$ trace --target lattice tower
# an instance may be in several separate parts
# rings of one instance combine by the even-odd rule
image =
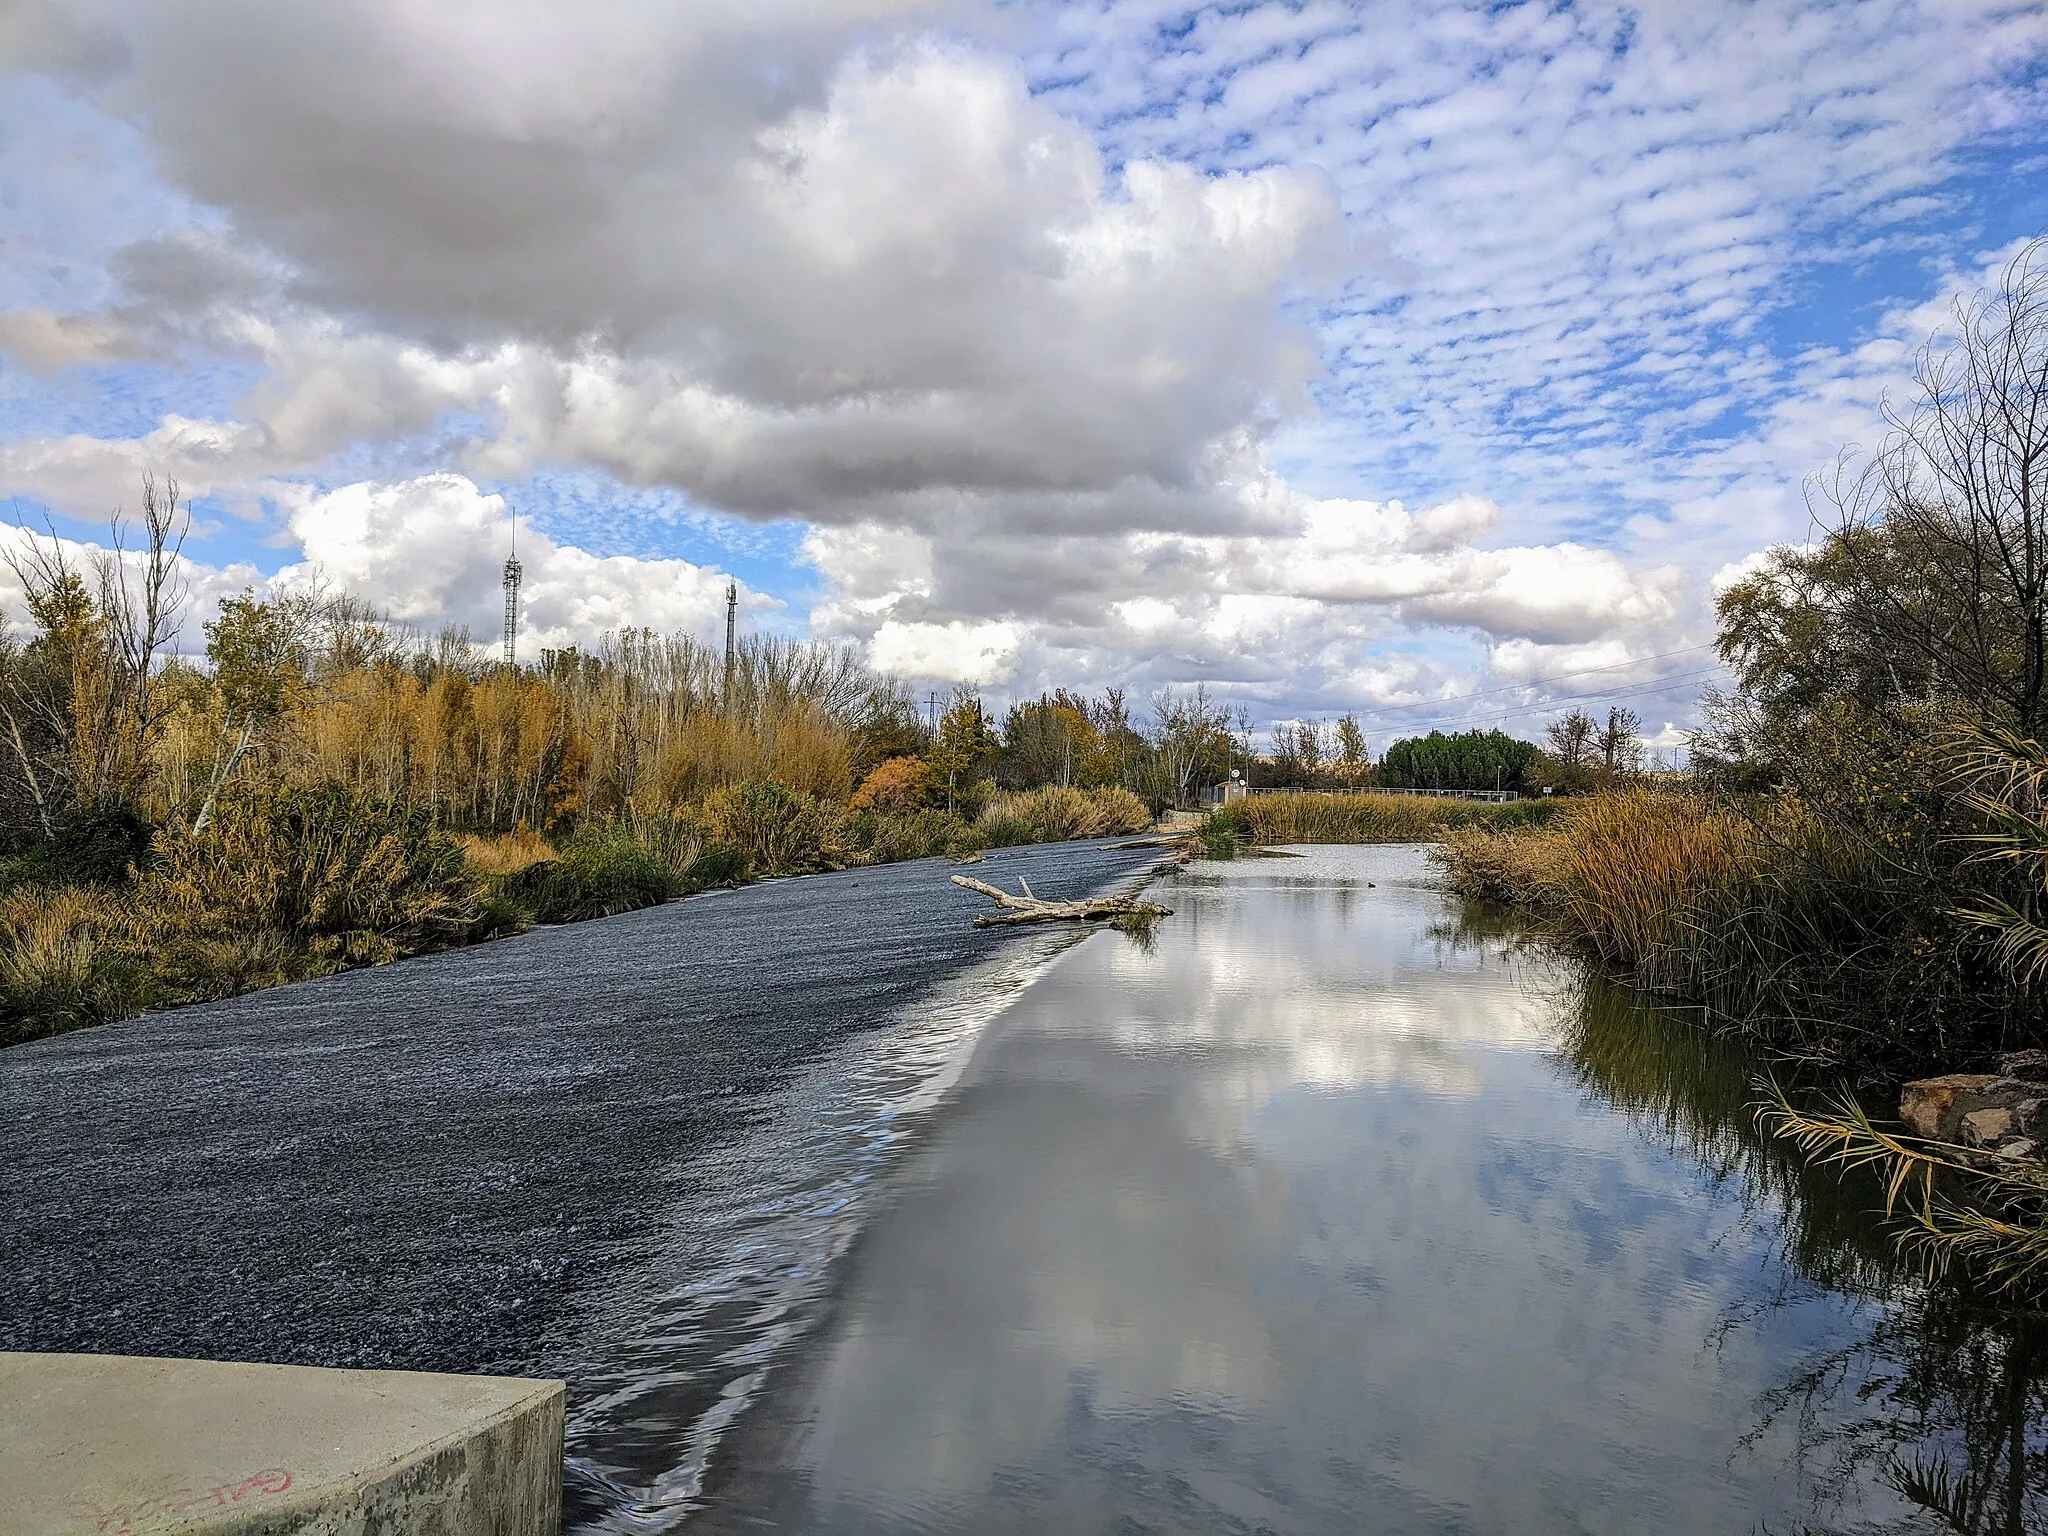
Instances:
[[[516,647],[519,607],[519,592],[524,570],[515,555],[506,561],[503,577],[504,599],[503,655],[504,664],[508,667],[516,666]]]

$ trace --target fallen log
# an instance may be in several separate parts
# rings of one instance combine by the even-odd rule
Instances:
[[[1008,893],[990,884],[958,874],[950,877],[955,884],[991,898],[1000,911],[975,917],[975,926],[990,926],[1048,920],[1078,920],[1149,919],[1171,915],[1170,909],[1142,901],[1135,896],[1116,896],[1067,901],[1047,901],[1033,895],[1025,878],[1019,877],[1021,894]]]

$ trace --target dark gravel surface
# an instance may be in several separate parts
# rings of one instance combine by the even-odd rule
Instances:
[[[949,885],[947,865],[931,861],[767,884],[15,1047],[0,1053],[0,1349],[91,1351],[344,1366],[533,1373],[576,1357],[579,1302],[667,1217],[664,1181],[681,1162],[739,1133],[759,1099],[854,1032],[870,1028],[1016,935],[970,926],[981,901]],[[1005,852],[987,865],[990,876],[1026,871],[1041,896],[1074,896],[1149,866],[1157,852],[1070,845]]]

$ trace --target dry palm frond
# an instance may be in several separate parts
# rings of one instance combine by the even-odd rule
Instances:
[[[1774,1082],[1755,1111],[1760,1125],[1770,1134],[1793,1141],[1812,1161],[1873,1171],[1885,1185],[1885,1216],[1902,1223],[1901,1241],[1918,1250],[1931,1272],[1958,1261],[2005,1288],[2028,1285],[2048,1277],[2048,1164],[2034,1158],[1979,1153],[1881,1128],[1853,1098],[1843,1095],[1823,1113],[1797,1109]]]
[[[2036,984],[2048,971],[2048,926],[2036,915],[2043,883],[2048,883],[2048,750],[2036,741],[1993,723],[1958,732],[1951,745],[1952,774],[1959,785],[1958,802],[1984,822],[1984,830],[1964,835],[1961,840],[1983,846],[1982,859],[2009,862],[2030,871],[2029,889],[2018,902],[1987,893],[1978,901],[1958,908],[1955,915],[1994,934],[1996,952],[2024,985]]]

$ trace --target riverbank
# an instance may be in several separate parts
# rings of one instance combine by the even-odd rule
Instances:
[[[1499,828],[1542,825],[1555,814],[1560,802],[1550,799],[1525,799],[1502,804],[1433,797],[1366,793],[1350,794],[1267,792],[1243,797],[1209,813],[1194,830],[1209,858],[1228,858],[1251,846],[1276,843],[1371,844],[1434,842],[1455,829],[1477,826]]]
[[[986,849],[1135,833],[1150,827],[1150,814],[1129,791],[1050,788],[990,798],[975,818],[932,808],[885,811],[825,801],[773,782],[733,784],[686,813],[585,823],[555,843],[527,830],[494,837],[447,835],[424,805],[355,794],[335,784],[267,791],[225,799],[203,833],[122,824],[88,827],[24,860],[0,861],[0,1047],[159,1009],[210,1001],[523,932],[530,927],[618,915],[714,888],[735,888],[758,880],[946,856],[966,858]]]

